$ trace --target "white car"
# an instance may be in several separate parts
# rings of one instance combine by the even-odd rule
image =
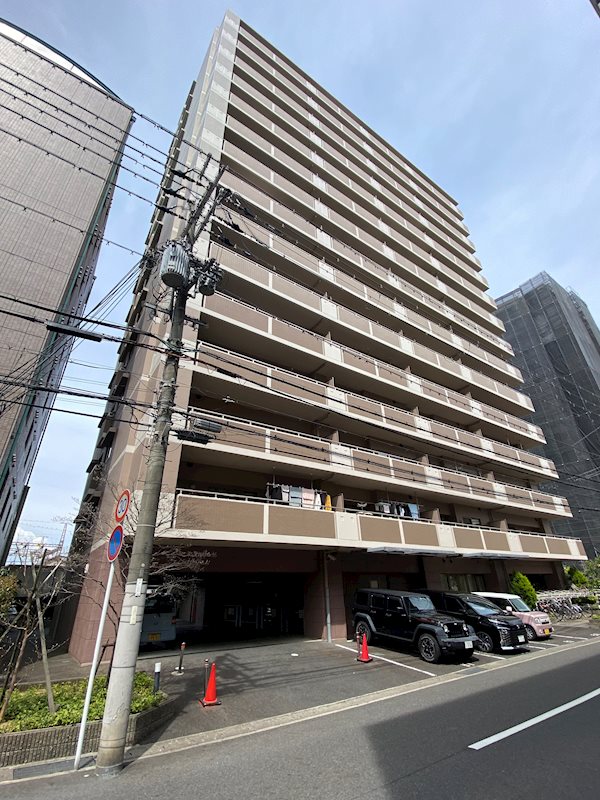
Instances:
[[[522,620],[525,626],[528,640],[550,638],[553,632],[553,628],[549,616],[545,613],[531,610],[521,597],[515,594],[499,592],[479,591],[472,593],[488,599],[500,608],[508,611]]]

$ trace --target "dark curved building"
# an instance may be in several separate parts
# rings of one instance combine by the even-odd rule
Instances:
[[[57,318],[69,323],[69,314],[82,314],[90,292],[123,146],[132,118],[132,109],[83,68],[39,39],[0,19],[0,489],[0,562],[4,564],[28,490],[27,485],[55,396],[30,386],[59,386],[70,351],[70,339],[48,332],[42,324],[24,317],[36,317],[36,309],[24,303],[32,303],[61,311]],[[37,316],[49,317],[47,312],[38,312]]]

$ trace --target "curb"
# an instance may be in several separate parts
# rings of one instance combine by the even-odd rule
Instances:
[[[157,742],[149,747],[142,744],[130,747],[126,754],[124,767],[132,763],[251,735],[354,709],[363,706],[392,699],[434,686],[458,681],[497,670],[522,665],[532,661],[599,643],[600,637],[565,645],[559,650],[550,650],[531,656],[525,661],[496,662],[469,666],[451,674],[427,678],[398,687],[394,687],[275,716]],[[20,766],[0,768],[0,785],[31,779],[42,778],[51,775],[72,774],[73,758],[57,759]],[[95,754],[87,754],[84,759],[89,765],[78,770],[82,775],[95,770]]]

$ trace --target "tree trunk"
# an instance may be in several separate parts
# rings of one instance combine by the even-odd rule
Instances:
[[[40,644],[45,681],[48,701],[48,707],[51,714],[56,713],[56,707],[52,687],[48,661],[46,641],[43,614],[41,606],[41,602],[38,593],[35,598],[37,613],[38,627],[40,638]]]

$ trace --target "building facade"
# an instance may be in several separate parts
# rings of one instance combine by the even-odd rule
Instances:
[[[523,569],[542,585],[560,585],[562,560],[583,558],[579,542],[549,535],[548,521],[571,516],[565,499],[537,489],[537,483],[557,477],[552,462],[529,451],[545,440],[540,428],[524,420],[533,407],[520,388],[521,381],[461,215],[454,200],[247,25],[229,12],[213,37],[203,67],[187,98],[168,168],[199,176],[210,153],[207,179],[225,167],[219,184],[231,191],[196,244],[196,257],[217,259],[226,274],[215,295],[190,299],[177,389],[178,427],[192,427],[198,418],[219,424],[222,430],[206,445],[171,437],[157,541],[197,548],[200,566],[194,591],[181,607],[178,616],[210,637],[301,632],[310,636],[346,636],[348,599],[357,586],[495,588],[505,585],[509,571]],[[146,430],[115,426],[107,415],[92,464],[86,499],[97,510],[104,534],[96,540],[71,642],[71,652],[82,661],[90,659],[106,561],[104,553],[106,526],[114,513],[114,498],[125,488],[140,496],[149,439]],[[111,387],[125,396],[152,403],[162,370],[160,355],[124,343]],[[128,322],[163,337],[168,327],[156,271],[139,278]],[[147,243],[152,249],[181,234],[185,221],[157,210]]]
[[[531,420],[544,429],[546,443],[537,448],[538,453],[554,462],[559,474],[557,488],[568,500],[573,515],[571,519],[553,520],[553,530],[558,534],[581,539],[590,558],[600,554],[600,395],[600,332],[584,301],[573,292],[565,289],[544,272],[497,300],[499,316],[505,324],[507,338],[515,352],[515,362],[523,374],[524,390],[532,399],[536,410]]]
[[[0,251],[3,259],[0,274],[0,318],[3,332],[0,350],[0,564],[5,561],[28,489],[27,484],[54,400],[54,394],[33,387],[59,387],[70,349],[70,339],[47,331],[34,317],[48,318],[55,309],[57,321],[71,322],[70,314],[82,314],[94,277],[95,268],[124,142],[132,117],[132,110],[90,74],[51,47],[5,21],[0,21]]]

